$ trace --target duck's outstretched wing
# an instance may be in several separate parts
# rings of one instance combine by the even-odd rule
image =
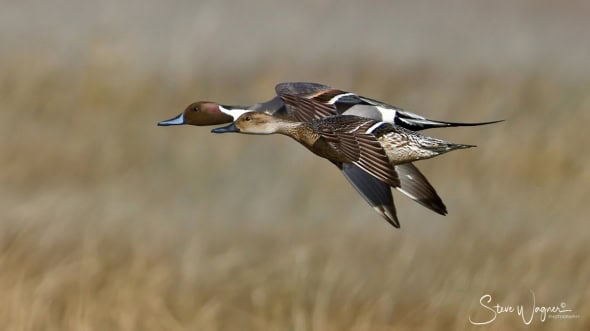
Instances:
[[[400,223],[397,215],[394,201],[390,186],[366,172],[356,165],[347,163],[341,164],[335,163],[342,172],[345,177],[356,190],[374,210],[382,216],[385,220],[396,228],[400,228]],[[438,195],[435,190],[421,172],[412,163],[410,163],[395,166],[400,179],[400,186],[396,188],[404,194],[425,207],[441,215],[447,215],[446,207]]]
[[[425,207],[441,215],[446,215],[447,211],[446,207],[436,191],[421,172],[411,163],[402,164],[396,165],[395,168],[400,180],[400,186],[396,189],[401,192],[413,200]]]
[[[275,91],[278,96],[286,94],[294,95],[298,95],[302,96],[320,92],[320,91],[332,89],[331,87],[323,84],[310,82],[285,82],[275,85]]]
[[[314,129],[329,146],[346,159],[346,162],[354,164],[376,178],[393,187],[399,187],[399,178],[386,153],[381,144],[374,135],[364,133],[379,122],[369,119],[365,119],[354,116],[340,115],[325,118],[320,121],[316,121],[312,122]]]
[[[340,164],[336,164],[350,183],[375,211],[381,215],[386,221],[398,229],[400,225],[397,216],[393,198],[391,191],[390,186],[369,174],[357,166],[348,163]]]
[[[267,101],[251,105],[252,106],[245,107],[249,110],[253,111],[266,112],[272,114],[273,114],[278,111],[282,111],[280,110],[285,107],[285,105],[281,98],[277,96],[275,96],[275,97]]]
[[[315,83],[284,83],[277,85],[276,91],[278,96],[289,106],[293,109],[293,116],[299,121],[307,122],[329,116],[341,114],[349,108],[357,104],[362,103],[362,101],[356,94],[332,88],[321,84],[315,88],[293,88],[293,86],[307,86]],[[375,116],[365,116],[371,118],[375,118]]]
[[[333,108],[328,105],[321,104],[300,95],[286,94],[281,94],[280,97],[286,105],[290,107],[292,116],[296,121],[303,122],[311,122],[312,120],[319,119],[335,115],[337,115]]]
[[[335,163],[339,168],[350,183],[375,211],[381,215],[385,220],[396,228],[400,228],[400,223],[397,215],[394,201],[390,186],[366,172],[356,165],[347,163],[341,164]],[[395,168],[398,173],[400,181],[400,186],[396,189],[423,206],[441,215],[447,215],[446,207],[438,195],[435,190],[424,176],[412,163],[406,163],[408,164],[396,165]]]

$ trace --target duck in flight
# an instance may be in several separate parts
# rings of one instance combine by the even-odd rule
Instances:
[[[234,132],[259,135],[280,134],[288,136],[300,143],[318,156],[325,158],[340,167],[346,164],[353,165],[387,185],[396,188],[401,188],[399,175],[394,166],[415,161],[431,158],[453,150],[474,147],[473,145],[456,144],[423,135],[407,129],[388,123],[351,115],[337,115],[313,120],[309,122],[291,121],[262,112],[248,112],[243,114],[234,122],[228,126],[212,129],[212,133],[223,133]],[[399,228],[399,221],[395,215],[392,220],[388,220],[393,225]]]
[[[424,117],[387,104],[379,101],[317,83],[288,82],[279,84],[274,88],[277,96],[268,101],[248,106],[232,106],[204,101],[191,104],[179,115],[169,120],[158,122],[159,126],[180,125],[189,125],[204,126],[230,123],[246,112],[254,111],[267,113],[281,119],[305,122],[340,114],[353,115],[394,124],[402,128],[414,131],[432,128],[464,126],[476,126],[499,122],[462,123],[430,120]],[[390,185],[369,174],[358,165],[333,161],[350,183],[367,202],[383,217],[391,224],[399,226]],[[394,165],[400,183],[395,188],[423,206],[441,215],[447,215],[447,208],[426,178],[411,162]]]
[[[502,122],[498,121],[467,123],[432,120],[394,106],[350,92],[339,90],[322,84],[309,82],[286,82],[275,85],[276,96],[267,101],[248,106],[231,106],[208,101],[201,101],[189,104],[182,113],[170,119],[159,122],[158,126],[185,125],[206,126],[230,123],[241,114],[248,111],[261,111],[273,114],[280,117],[293,118],[300,121],[307,121],[333,115],[343,114],[354,115],[392,123],[413,131],[435,128],[473,126],[478,126]],[[228,110],[232,110],[232,115],[228,115]]]

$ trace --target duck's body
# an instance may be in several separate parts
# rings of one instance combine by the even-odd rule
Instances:
[[[384,184],[397,188],[401,188],[400,179],[396,166],[402,164],[433,157],[457,149],[473,147],[472,145],[455,144],[427,136],[387,123],[350,115],[338,115],[305,122],[290,121],[262,112],[248,112],[243,114],[233,123],[225,127],[211,130],[215,133],[237,132],[249,134],[280,134],[288,136],[299,142],[317,155],[327,159],[343,169],[345,165],[354,165]],[[399,226],[399,221],[394,217],[392,224]]]
[[[348,142],[355,145],[364,146],[362,143],[366,140],[368,144],[377,145],[373,142],[378,142],[392,165],[396,165],[431,158],[455,149],[473,147],[469,145],[455,144],[420,134],[392,124],[351,115],[336,115],[307,122],[292,122],[287,120],[278,122],[283,126],[278,127],[276,133],[287,135],[299,142],[316,154],[332,161],[350,162],[350,155],[345,153],[346,149],[341,148]]]
[[[277,118],[289,121],[311,122],[312,120],[340,114],[355,115],[378,121],[393,123],[402,128],[416,131],[430,128],[443,127],[484,125],[495,122],[471,123],[457,123],[432,120],[387,104],[349,92],[338,90],[322,84],[292,82],[278,84],[275,88],[277,96],[268,101],[248,106],[229,106],[211,102],[197,102],[188,106],[183,113],[172,119],[158,123],[162,126],[187,124],[200,126],[230,123],[246,112],[253,111],[269,113]],[[323,154],[336,165],[351,184],[366,201],[383,217],[390,223],[399,228],[399,226],[392,194],[388,184],[371,175],[357,165],[341,161],[341,155],[335,154],[331,146],[322,138],[313,146],[307,147],[313,152],[319,155]],[[394,187],[413,200],[441,215],[447,215],[446,207],[432,186],[421,172],[411,162],[393,165],[400,184]],[[314,134],[302,135],[301,144],[309,143]],[[392,159],[402,158],[398,155],[391,154]],[[399,154],[404,148],[398,144]]]
[[[274,116],[291,120],[308,121],[334,115],[346,114],[369,118],[379,121],[389,122],[413,131],[435,128],[465,126],[477,126],[495,123],[499,121],[471,123],[463,123],[432,120],[416,114],[388,104],[350,92],[339,90],[323,84],[308,82],[286,82],[275,85],[276,96],[267,101],[247,106],[230,106],[208,101],[201,101],[190,104],[183,113],[169,120],[159,122],[158,125],[163,126],[189,124],[187,125],[206,126],[230,123],[242,114],[249,111],[258,111],[273,114]]]
[[[366,133],[374,136],[380,143],[386,152],[387,156],[395,165],[434,157],[456,149],[476,147],[472,145],[456,144],[439,139],[423,135],[389,123],[383,122],[377,122],[373,128],[369,129]]]

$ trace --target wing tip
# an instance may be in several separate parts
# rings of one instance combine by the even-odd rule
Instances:
[[[429,209],[434,212],[440,215],[444,216],[448,215],[448,212],[446,206],[441,202],[443,201],[428,201],[431,203],[427,203],[427,209]]]
[[[392,205],[381,205],[379,206],[374,206],[373,208],[390,224],[394,227],[398,229],[401,227],[399,220],[396,213],[395,207]]]

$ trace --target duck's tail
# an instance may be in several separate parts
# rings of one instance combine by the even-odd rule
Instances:
[[[458,127],[479,126],[493,124],[502,122],[505,120],[500,120],[484,122],[467,123],[455,122],[440,121],[432,120],[424,118],[414,118],[404,117],[401,113],[396,120],[396,124],[401,125],[413,131],[417,131],[422,130],[436,128]]]
[[[447,142],[442,142],[437,144],[431,145],[423,145],[422,147],[432,153],[430,157],[432,157],[444,154],[454,150],[464,149],[468,148],[477,147],[476,145],[460,144],[451,143]]]
[[[427,148],[430,149],[430,150],[439,154],[447,153],[448,152],[459,149],[463,149],[477,147],[476,145],[462,144],[458,144],[446,142]]]

